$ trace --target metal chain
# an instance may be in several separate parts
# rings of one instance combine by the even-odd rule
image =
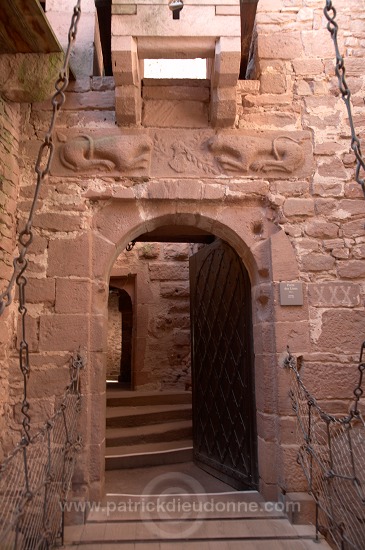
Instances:
[[[25,294],[27,279],[24,273],[28,264],[26,257],[29,247],[33,239],[32,225],[41,186],[49,173],[54,151],[53,136],[56,120],[59,112],[65,101],[65,91],[69,83],[68,68],[73,43],[76,38],[78,22],[81,14],[81,0],[77,0],[77,4],[74,8],[68,35],[68,46],[65,53],[64,62],[55,85],[56,91],[51,99],[53,110],[49,128],[40,147],[35,167],[35,171],[37,175],[37,180],[33,199],[26,225],[19,235],[20,254],[13,260],[13,273],[8,285],[4,292],[0,294],[0,316],[5,310],[12,302],[12,294],[15,283],[18,287],[19,295],[19,305],[18,310],[21,316],[21,340],[19,346],[19,364],[23,379],[23,397],[21,410],[23,415],[23,431],[22,444],[27,445],[30,440],[30,417],[28,413],[30,407],[27,397],[27,384],[30,370],[29,355],[29,348],[26,337],[26,316],[27,312]]]
[[[358,367],[359,373],[359,381],[353,392],[355,397],[354,404],[353,408],[351,410],[351,414],[354,416],[359,417],[359,411],[358,407],[360,399],[362,398],[363,392],[362,386],[365,369],[365,364],[363,361],[363,355],[365,348],[365,342],[363,342],[361,347],[359,363]]]
[[[308,407],[315,407],[322,420],[327,423],[335,421],[340,424],[348,424],[355,416],[363,421],[358,406],[361,399],[364,393],[362,387],[365,370],[365,362],[363,362],[363,355],[365,351],[365,343],[364,341],[361,347],[358,369],[359,371],[359,380],[353,392],[354,396],[354,402],[349,414],[343,418],[339,419],[323,410],[317,402],[313,395],[308,390],[304,384],[298,370],[296,357],[292,355],[288,345],[287,348],[287,355],[283,362],[284,366],[292,370],[297,381],[307,401]]]
[[[132,251],[136,243],[135,241],[130,241],[132,242],[128,243],[125,250],[128,252]]]
[[[326,0],[326,4],[324,10],[324,14],[328,22],[327,28],[330,33],[334,43],[336,58],[336,63],[335,72],[338,79],[339,88],[347,109],[349,122],[351,131],[351,147],[355,154],[357,163],[356,166],[355,178],[357,182],[361,187],[365,197],[365,179],[360,176],[361,169],[365,172],[365,162],[362,154],[360,141],[356,133],[352,112],[351,99],[351,93],[346,80],[346,73],[344,59],[340,53],[338,41],[338,25],[335,20],[337,12],[333,5],[331,0]]]
[[[65,101],[65,91],[69,83],[68,68],[73,43],[76,38],[78,22],[81,14],[81,0],[77,0],[77,4],[74,8],[68,35],[68,45],[65,53],[64,62],[55,85],[56,91],[51,99],[53,110],[49,128],[40,147],[35,167],[35,171],[37,175],[37,180],[33,199],[25,229],[20,232],[18,240],[20,247],[20,252],[13,262],[13,274],[5,291],[0,294],[0,315],[4,313],[5,308],[11,304],[12,300],[12,294],[15,283],[18,283],[17,279],[24,271],[26,267],[26,262],[25,258],[29,247],[33,239],[32,227],[34,214],[36,208],[41,186],[49,172],[54,152],[53,135],[58,114]],[[23,290],[26,283],[25,276],[23,286]]]

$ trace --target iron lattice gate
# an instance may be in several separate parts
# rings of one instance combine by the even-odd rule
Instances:
[[[250,283],[248,274],[237,254],[227,243],[217,240],[190,258],[192,353],[193,425],[194,459],[204,469],[238,489],[250,489],[257,487],[257,464],[255,406],[253,376],[253,358]]]

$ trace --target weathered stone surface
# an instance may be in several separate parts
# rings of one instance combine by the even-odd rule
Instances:
[[[339,202],[338,207],[341,212],[347,213],[349,217],[353,215],[365,215],[365,204],[364,200],[353,200],[345,199],[340,201]]]
[[[312,237],[323,239],[333,239],[337,237],[339,229],[337,224],[322,221],[312,221],[305,226],[305,230],[308,235]]]
[[[365,235],[365,228],[364,219],[359,219],[361,220],[351,221],[343,224],[342,226],[343,236],[346,237],[353,238],[357,237],[361,237]]]
[[[50,99],[54,92],[54,84],[58,77],[61,68],[63,64],[63,53],[40,54],[13,54],[12,56],[4,55],[0,56],[0,94],[9,101],[30,103],[42,101],[48,99],[48,104],[51,105]]]
[[[236,118],[236,92],[234,87],[219,87],[212,90],[209,118],[212,123],[212,125],[218,128],[233,128]]]
[[[170,298],[189,297],[190,293],[189,284],[186,282],[180,283],[182,282],[171,283],[170,281],[165,283],[161,283],[161,296],[163,297]]]
[[[314,214],[314,203],[313,199],[291,198],[293,199],[287,199],[284,204],[284,214],[289,217],[292,216],[310,216]]]
[[[60,367],[56,368],[49,367],[43,370],[33,370],[32,375],[29,379],[29,394],[32,398],[41,399],[47,397],[61,396],[69,382],[70,381],[68,364],[64,368]]]
[[[152,280],[158,279],[159,280],[186,280],[188,276],[188,268],[185,266],[170,266],[164,263],[159,262],[154,264],[150,265],[150,275]]]
[[[182,261],[186,261],[189,257],[190,253],[190,248],[189,244],[181,244],[177,247],[174,243],[168,244],[168,243],[164,245],[164,258],[173,260]]]
[[[136,15],[127,15],[129,16],[116,15],[113,19],[112,30],[112,34],[116,36],[149,36],[156,37],[161,40],[161,57],[163,58],[164,43],[161,37],[168,37],[176,35],[176,22],[172,19],[170,11],[166,9],[166,5],[150,3],[149,5],[143,3],[138,5],[138,11]],[[183,14],[179,21],[179,36],[184,37],[207,36],[207,32],[206,25],[202,25],[201,22],[209,21],[209,36],[229,36],[240,37],[240,19],[239,15],[215,15],[215,5],[195,5],[193,10],[184,8]],[[185,39],[181,46],[184,52],[184,43],[189,41]],[[149,22],[148,26],[145,21]]]
[[[87,345],[88,325],[88,318],[83,315],[64,314],[66,315],[56,314],[58,315],[43,315],[40,319],[40,350],[45,351],[68,351],[72,352],[79,349],[83,348]]]
[[[81,219],[74,216],[60,213],[56,212],[50,212],[48,213],[40,213],[35,215],[34,219],[34,223],[35,227],[42,229],[46,229],[52,231],[56,231],[69,232],[79,230],[81,223]]]
[[[319,163],[318,172],[320,176],[328,178],[347,179],[347,174],[345,169],[341,160],[335,157],[331,159],[331,161]]]
[[[199,128],[208,126],[208,110],[206,102],[202,102],[186,100],[172,101],[174,100],[149,100],[144,102],[143,111],[143,125],[147,127],[162,127]]]
[[[313,186],[312,185],[314,195],[318,195],[322,197],[339,197],[343,196],[343,192],[344,186],[343,182],[337,181],[333,181],[328,177],[328,182],[318,181],[314,181]],[[332,202],[332,209],[335,209],[335,204]]]
[[[338,272],[339,276],[348,279],[355,279],[359,277],[365,277],[365,265],[363,261],[359,260],[350,260],[346,262],[344,261],[338,263]]]
[[[190,346],[190,331],[186,331],[178,330],[174,332],[174,343],[178,346]]]
[[[311,253],[313,254],[308,254],[302,257],[301,261],[303,270],[308,271],[325,271],[333,269],[335,264],[335,260],[333,257],[317,253]]]
[[[89,273],[88,261],[90,257],[89,242],[88,235],[84,234],[76,238],[56,239],[49,242],[47,275],[50,277],[56,276],[60,277],[75,276],[84,277],[88,275]],[[65,260],[67,257],[67,263]]]
[[[286,235],[281,230],[279,232],[271,236],[271,257],[273,273],[273,281],[286,281],[297,280],[299,275],[298,266],[292,245]]]
[[[300,34],[297,32],[290,32],[282,33],[278,32],[270,35],[260,35],[258,42],[258,56],[262,59],[294,59],[302,56],[303,50]]]
[[[360,259],[365,258],[365,244],[363,244],[353,248],[352,252],[355,259]]]
[[[199,87],[198,86],[186,86],[143,86],[142,91],[142,96],[145,101],[150,100],[180,100],[198,101],[206,103],[209,101],[210,95],[209,87],[205,86]]]
[[[335,399],[348,398],[353,394],[353,390],[356,384],[358,376],[356,370],[353,365],[335,364],[329,364],[318,362],[305,362],[305,369],[304,382],[311,393],[319,399]],[[338,349],[338,323],[342,324],[340,317],[343,313],[338,311],[329,313],[327,317],[328,322],[322,338],[323,344],[328,349],[332,343],[332,350]],[[354,312],[345,312],[347,321],[349,317]],[[347,325],[344,328],[346,336],[349,334]],[[325,343],[325,337],[329,337],[329,343]],[[331,327],[331,320],[335,321],[336,324]],[[359,347],[358,343],[354,345]],[[348,349],[348,344],[345,349]]]
[[[271,94],[280,94],[285,93],[286,89],[286,80],[284,75],[275,73],[264,73],[261,77],[261,92]]]
[[[138,256],[141,258],[151,259],[158,258],[160,254],[160,247],[159,243],[145,243],[147,244],[142,244],[138,249]]]
[[[352,284],[341,282],[320,282],[322,283],[308,284],[308,294],[309,304],[316,307],[354,307],[360,305],[360,286],[357,284]]]
[[[56,278],[56,296],[55,309],[56,313],[89,313],[91,301],[90,286],[90,282],[86,280],[80,280],[65,278]]]
[[[117,121],[119,125],[129,127],[138,126],[141,124],[142,108],[142,103],[140,91],[140,87],[132,84],[127,86],[117,86],[115,93],[115,105]]]
[[[29,278],[26,287],[26,301],[32,303],[54,303],[55,299],[55,280],[47,278],[45,279],[41,279]]]
[[[255,132],[225,130],[220,132],[185,130],[120,130],[115,129],[107,135],[91,131],[87,134],[78,135],[73,131],[59,132],[56,158],[52,166],[52,174],[66,176],[99,174],[144,176],[149,174],[153,176],[187,178],[191,177],[210,178],[221,175],[232,176],[249,175],[258,175],[277,178],[279,174],[305,177],[311,173],[313,162],[311,153],[312,147],[309,133],[305,132],[267,132],[264,136]]]

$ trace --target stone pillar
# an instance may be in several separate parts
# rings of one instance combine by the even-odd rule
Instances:
[[[141,90],[141,81],[140,66],[137,49],[137,40],[131,36],[121,36],[114,43],[116,50],[112,50],[112,59],[113,71],[116,87],[115,93],[116,95],[116,116],[118,124],[122,126],[138,126],[141,122],[141,111],[142,107]]]
[[[241,57],[241,43],[239,37],[222,37],[216,42],[214,62],[211,78],[211,104],[210,109],[211,117],[211,124],[216,127],[233,127],[236,115],[236,89],[240,67]]]

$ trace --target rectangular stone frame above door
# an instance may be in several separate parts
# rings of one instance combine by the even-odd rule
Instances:
[[[147,58],[163,59],[186,58],[205,58],[207,62],[207,77],[210,81],[210,94],[209,117],[211,125],[215,127],[233,127],[236,116],[236,88],[241,62],[241,25],[239,0],[216,0],[208,3],[197,0],[186,0],[179,20],[174,20],[166,2],[161,0],[137,0],[133,6],[125,0],[113,0],[112,9],[112,64],[116,87],[116,116],[119,126],[140,126],[142,121],[142,104],[141,89],[143,74],[143,60]]]

